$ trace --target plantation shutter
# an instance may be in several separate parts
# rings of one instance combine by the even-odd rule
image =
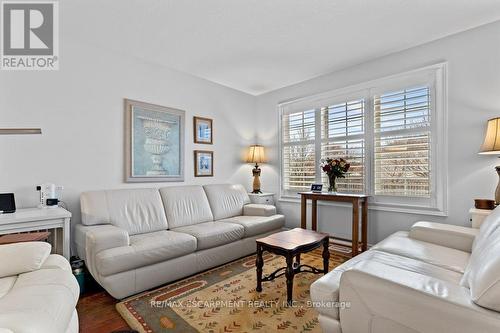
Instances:
[[[364,177],[365,133],[364,123],[365,113],[365,103],[363,99],[358,99],[332,105],[321,109],[321,158],[330,158],[337,159],[342,158],[348,161],[351,165],[350,169],[345,178],[339,178],[337,181],[337,187],[340,192],[350,192],[359,193],[364,191],[364,187],[365,181]],[[326,174],[322,172],[322,184],[328,184],[328,180]]]
[[[316,129],[316,110],[283,112],[282,117],[282,187],[286,194],[293,195],[300,191],[309,189],[311,184],[315,182],[316,170],[315,141]]]
[[[431,99],[430,88],[426,86],[421,86],[408,89],[387,92],[374,96],[374,171],[375,195],[415,197],[422,197],[429,198],[431,194],[430,173],[431,163],[430,159],[431,131]]]

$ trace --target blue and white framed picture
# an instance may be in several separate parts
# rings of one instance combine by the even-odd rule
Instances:
[[[201,144],[213,144],[213,123],[212,119],[194,116],[193,121],[194,143]]]
[[[194,150],[194,166],[195,164],[194,173],[194,177],[213,177],[213,151]]]
[[[125,163],[125,182],[153,182],[184,181],[184,127],[185,111],[147,103],[125,99],[126,134]]]

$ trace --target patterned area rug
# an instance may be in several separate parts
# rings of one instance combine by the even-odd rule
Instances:
[[[296,275],[294,279],[293,306],[286,306],[286,284],[284,275],[270,282],[263,282],[263,289],[261,293],[256,292],[255,256],[252,255],[155,290],[131,297],[117,304],[117,310],[132,328],[141,332],[205,332],[209,333],[230,332],[321,332],[317,318],[317,312],[311,307],[309,291],[310,284],[323,275],[303,273]],[[264,274],[268,274],[285,265],[285,258],[265,252]],[[314,251],[301,256],[301,263],[321,268],[322,264],[321,252]],[[330,270],[347,260],[344,256],[333,254],[330,258]]]

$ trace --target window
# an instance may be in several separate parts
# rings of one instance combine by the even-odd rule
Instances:
[[[327,177],[320,169],[320,160],[327,157],[344,158],[352,164],[345,178],[338,179],[337,184],[340,192],[371,194],[372,206],[382,209],[416,211],[439,215],[446,214],[446,177],[444,172],[446,166],[445,87],[445,63],[434,66],[344,89],[280,104],[281,126],[281,197],[297,197],[297,192],[308,190],[313,182],[327,184]]]

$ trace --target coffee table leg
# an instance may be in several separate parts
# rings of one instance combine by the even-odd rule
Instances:
[[[290,306],[292,304],[293,286],[294,271],[293,266],[293,256],[291,255],[287,255],[286,258],[286,272],[285,272],[287,287],[287,302]]]
[[[330,256],[329,247],[329,238],[326,238],[323,242],[323,254],[322,252],[323,262],[324,274],[327,274],[329,269],[329,260]]]
[[[298,253],[295,257],[295,262],[293,266],[295,268],[299,267],[300,265],[301,260],[300,255],[300,253]]]
[[[256,263],[257,283],[256,291],[261,293],[262,289],[262,283],[263,265],[263,260],[262,256],[263,252],[262,250],[262,246],[258,244],[257,247]]]

